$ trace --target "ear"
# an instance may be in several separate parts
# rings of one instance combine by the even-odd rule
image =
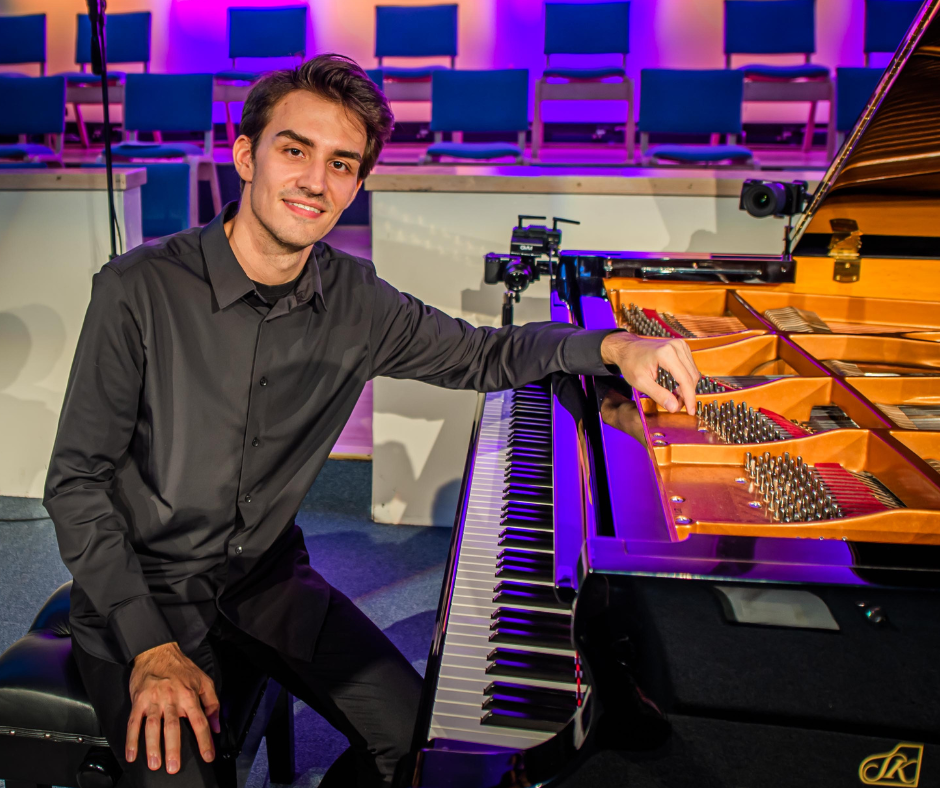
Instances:
[[[241,179],[247,183],[251,183],[253,175],[253,168],[254,162],[251,147],[251,140],[245,135],[240,135],[235,141],[233,145],[233,160],[236,171]]]

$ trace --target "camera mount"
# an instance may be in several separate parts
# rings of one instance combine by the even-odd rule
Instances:
[[[561,232],[558,223],[580,224],[580,222],[557,217],[553,218],[551,228],[543,225],[523,225],[524,220],[546,220],[544,216],[519,215],[517,225],[513,228],[509,254],[489,253],[484,257],[484,283],[489,284],[503,283],[506,287],[503,297],[502,314],[502,326],[511,325],[513,321],[513,306],[520,301],[521,293],[534,281],[538,281],[542,274],[553,275],[552,263],[561,244]]]

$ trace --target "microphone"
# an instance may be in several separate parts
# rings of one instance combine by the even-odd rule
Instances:
[[[104,25],[106,4],[105,0],[86,0],[91,29],[91,43],[92,73],[101,76],[106,70],[106,46]]]

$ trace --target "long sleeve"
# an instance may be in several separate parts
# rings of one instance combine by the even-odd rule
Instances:
[[[600,348],[602,340],[610,331],[592,331],[550,322],[500,328],[472,326],[465,321],[453,318],[407,294],[402,293],[377,277],[371,331],[372,376],[415,379],[448,388],[492,391],[518,387],[556,372],[605,375],[610,373],[602,362]]]
[[[101,616],[106,619],[128,662],[144,650],[175,640],[166,621],[151,593],[129,538],[128,525],[122,513],[113,506],[112,493],[116,468],[128,451],[136,423],[144,365],[144,351],[139,327],[118,272],[107,266],[94,276],[91,300],[80,335],[61,412],[55,444],[46,481],[44,503],[54,523],[62,560]]]

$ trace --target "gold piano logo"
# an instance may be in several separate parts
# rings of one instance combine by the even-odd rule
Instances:
[[[890,786],[902,786],[906,788],[918,788],[923,751],[923,744],[900,743],[890,752],[871,755],[862,762],[859,768],[859,778],[864,785]]]

